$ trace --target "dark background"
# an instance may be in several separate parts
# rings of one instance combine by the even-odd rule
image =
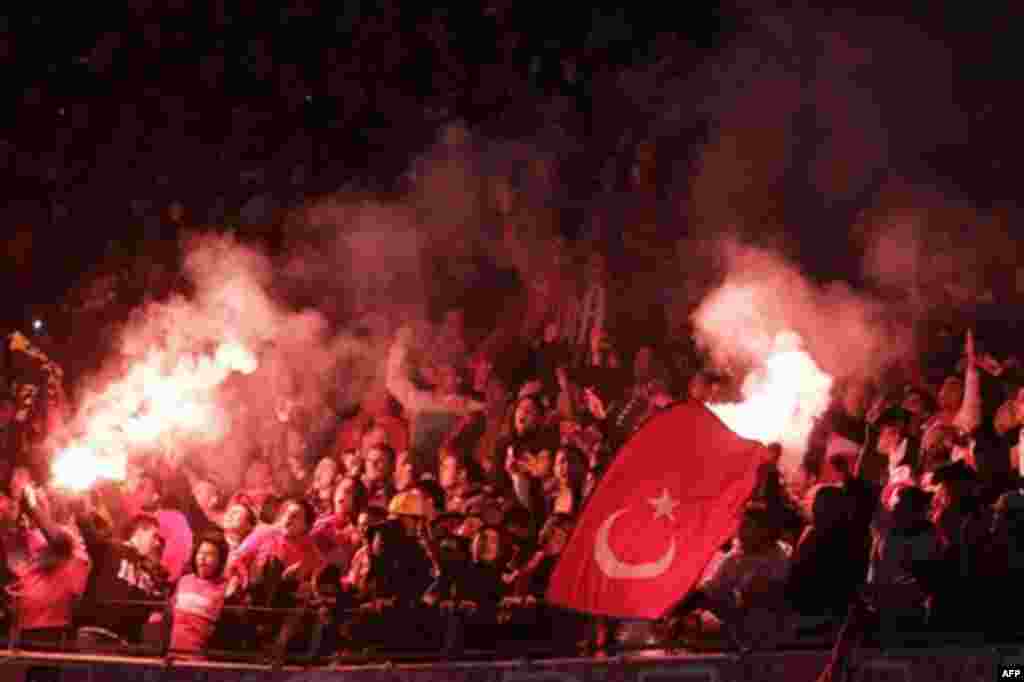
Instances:
[[[594,193],[593,163],[615,153],[623,130],[647,126],[651,114],[608,86],[620,70],[668,60],[682,74],[725,49],[734,37],[772,11],[763,3],[685,3],[655,9],[653,3],[635,3],[616,13],[548,3],[468,2],[451,12],[409,2],[180,2],[85,3],[23,5],[0,20],[0,54],[5,84],[0,112],[0,168],[4,198],[0,211],[0,240],[6,240],[4,316],[12,323],[26,317],[25,303],[53,303],[105,255],[146,250],[171,253],[178,228],[164,215],[172,200],[186,205],[189,223],[240,224],[239,210],[252,195],[267,195],[279,211],[346,185],[393,190],[412,158],[435,140],[440,125],[458,119],[488,136],[515,138],[542,128],[555,100],[573,103],[564,125],[579,144],[568,180],[575,197]],[[929,148],[897,149],[893,157],[906,168],[926,168],[930,177],[956,188],[978,205],[1015,205],[1021,168],[1018,56],[1022,17],[1003,4],[906,2],[864,7],[853,14],[897,15],[947,47],[953,64],[951,105],[968,114],[968,133]],[[872,200],[873,185],[843,206],[823,202],[798,176],[791,180],[787,224],[796,236],[798,258],[812,272],[839,272],[848,265],[833,239],[813,227],[826,217],[845,224]],[[699,125],[684,134],[681,154],[707,134]],[[816,47],[813,40],[792,49],[810,60]],[[259,236],[273,247],[282,240],[274,228]],[[914,81],[890,84],[913,99]],[[814,149],[810,132],[803,152]]]

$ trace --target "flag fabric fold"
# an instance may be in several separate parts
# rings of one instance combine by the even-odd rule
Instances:
[[[547,600],[555,605],[586,613],[625,619],[656,619],[664,616],[695,585],[718,548],[737,533],[741,511],[756,487],[759,466],[770,458],[766,447],[736,435],[706,407],[691,403],[681,403],[652,418],[622,446],[586,506],[555,569],[548,589]]]

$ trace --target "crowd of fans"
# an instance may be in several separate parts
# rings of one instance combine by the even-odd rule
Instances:
[[[301,419],[284,419],[279,446],[252,452],[240,487],[219,480],[204,454],[174,448],[133,458],[127,481],[75,494],[53,488],[33,458],[8,448],[8,482],[0,497],[0,571],[9,641],[20,647],[77,647],[92,651],[141,651],[195,658],[253,652],[312,656],[412,651],[425,655],[477,652],[603,653],[634,631],[619,624],[561,611],[544,603],[547,582],[586,499],[620,445],[650,416],[678,401],[715,402],[727,394],[731,379],[708,367],[679,328],[657,341],[612,334],[605,258],[593,251],[583,257],[587,286],[574,289],[551,280],[531,291],[526,311],[478,342],[470,338],[461,309],[450,309],[431,324],[390,323],[378,380],[351,411],[339,416],[326,441],[303,430]],[[782,646],[808,634],[835,634],[842,623],[862,635],[958,633],[1011,637],[1014,624],[979,614],[1013,594],[1018,510],[1024,508],[1017,449],[1024,410],[1024,386],[1014,358],[997,358],[968,336],[937,390],[918,377],[843,378],[809,442],[799,486],[787,485],[779,472],[765,474],[742,520],[738,536],[713,560],[699,586],[663,624],[644,633],[645,642],[668,646],[719,630],[726,646]],[[3,398],[5,439],[14,427],[14,400]]]

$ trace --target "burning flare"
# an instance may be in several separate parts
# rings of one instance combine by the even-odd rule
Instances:
[[[78,418],[80,436],[56,456],[52,465],[53,480],[56,485],[79,491],[87,489],[101,479],[125,480],[129,454],[185,441],[215,441],[225,435],[229,419],[217,402],[217,388],[234,372],[249,374],[257,369],[257,358],[247,349],[238,343],[221,343],[212,354],[188,353],[175,354],[165,350],[152,350],[132,366],[122,378],[108,385],[103,391],[86,402]]]
[[[56,486],[79,492],[89,489],[101,479],[114,480],[123,480],[126,476],[126,457],[112,456],[101,456],[86,446],[72,446],[62,451],[55,459],[52,465],[53,482]]]
[[[709,405],[710,409],[731,429],[740,436],[764,443],[780,443],[785,453],[803,453],[815,421],[828,407],[832,378],[821,370],[803,347],[800,337],[792,332],[783,332],[775,338],[774,349],[757,369],[750,373],[744,381],[742,391],[744,398],[743,402]]]

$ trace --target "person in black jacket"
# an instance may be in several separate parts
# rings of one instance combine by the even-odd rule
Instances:
[[[115,639],[130,643],[141,643],[143,628],[154,613],[161,611],[162,605],[149,605],[125,602],[163,602],[169,593],[166,574],[160,565],[156,553],[162,544],[159,522],[152,515],[140,514],[131,521],[126,530],[126,542],[115,543],[95,514],[79,515],[78,521],[93,567],[81,612],[79,638],[79,643],[90,647],[98,641]]]

